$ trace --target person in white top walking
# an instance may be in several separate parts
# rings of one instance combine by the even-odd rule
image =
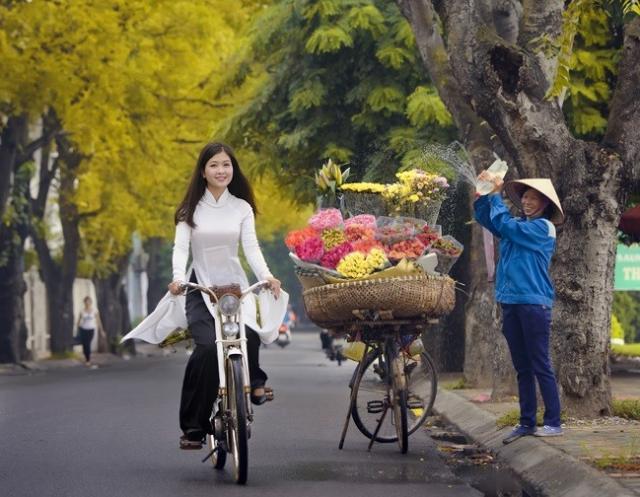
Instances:
[[[78,327],[78,335],[79,341],[82,346],[86,365],[91,366],[91,344],[96,328],[102,333],[104,333],[97,309],[93,309],[92,304],[92,299],[87,295],[84,300],[84,309],[80,312],[77,325]]]
[[[247,261],[258,280],[268,280],[276,299],[280,293],[280,281],[271,275],[260,249],[255,230],[255,201],[249,182],[242,173],[237,160],[231,148],[221,143],[209,143],[201,151],[186,193],[175,214],[176,232],[173,253],[173,281],[168,287],[173,296],[181,294],[181,284],[187,280],[207,286],[238,284],[245,289],[249,284],[238,257],[238,247],[241,243]],[[209,420],[218,388],[218,371],[213,308],[209,298],[199,292],[192,292],[186,296],[186,312],[187,322],[196,346],[186,366],[180,405],[180,426],[183,434],[180,440],[180,448],[187,449],[201,448],[204,435],[212,432]],[[252,392],[251,398],[256,405],[267,401],[265,386],[267,376],[259,365],[260,336],[253,329],[247,328],[248,358]],[[185,272],[190,251],[193,259],[190,275]],[[246,311],[255,313],[255,304]]]

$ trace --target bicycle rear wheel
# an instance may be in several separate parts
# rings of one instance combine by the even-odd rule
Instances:
[[[227,359],[227,385],[228,407],[230,412],[229,427],[228,425],[229,434],[230,452],[233,458],[233,472],[234,480],[239,484],[245,484],[248,476],[248,437],[247,420],[246,397],[244,393],[244,370],[241,356],[232,356]]]
[[[351,387],[356,389],[356,399],[351,412],[354,422],[360,431],[368,438],[372,437],[385,406],[390,406],[390,400],[387,393],[387,364],[380,350],[374,349],[363,359],[362,374],[354,377]],[[419,429],[430,414],[434,403],[437,389],[437,377],[435,368],[431,359],[425,351],[418,355],[412,356],[400,353],[404,360],[404,365],[407,388],[406,403],[408,410],[408,434],[410,435]],[[374,441],[382,443],[390,443],[398,441],[392,416],[388,415]]]
[[[214,469],[223,469],[226,463],[227,453],[225,450],[215,438],[214,436],[209,434],[207,437],[208,447],[213,453],[210,459],[211,459]]]
[[[404,359],[395,341],[388,341],[386,345],[386,355],[387,363],[391,365],[391,375],[389,387],[389,395],[393,412],[393,418],[398,444],[402,453],[405,454],[408,449],[408,419],[407,396],[407,385],[405,373],[405,366]]]

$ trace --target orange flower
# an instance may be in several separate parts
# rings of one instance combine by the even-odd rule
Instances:
[[[288,233],[285,239],[285,243],[289,250],[294,250],[296,246],[301,244],[306,240],[313,237],[317,237],[318,233],[314,229],[310,227],[305,227],[307,228],[292,231]]]

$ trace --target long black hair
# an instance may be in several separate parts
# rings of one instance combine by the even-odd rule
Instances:
[[[242,172],[236,157],[231,147],[223,143],[216,142],[206,144],[201,151],[192,175],[186,194],[176,210],[174,218],[176,224],[184,220],[192,228],[196,227],[193,221],[194,210],[204,194],[207,186],[206,180],[203,176],[204,169],[208,161],[215,155],[221,152],[225,152],[230,158],[233,168],[233,175],[232,180],[228,186],[229,192],[235,196],[244,200],[252,207],[254,214],[258,213],[253,192],[251,187],[247,179]]]

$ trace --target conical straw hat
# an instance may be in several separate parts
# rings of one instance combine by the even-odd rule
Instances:
[[[554,224],[558,225],[564,223],[564,214],[557,194],[550,180],[545,178],[536,178],[532,179],[514,180],[506,183],[504,189],[509,198],[518,208],[522,209],[521,202],[521,198],[525,191],[530,188],[534,189],[549,199],[555,208],[550,220]]]

